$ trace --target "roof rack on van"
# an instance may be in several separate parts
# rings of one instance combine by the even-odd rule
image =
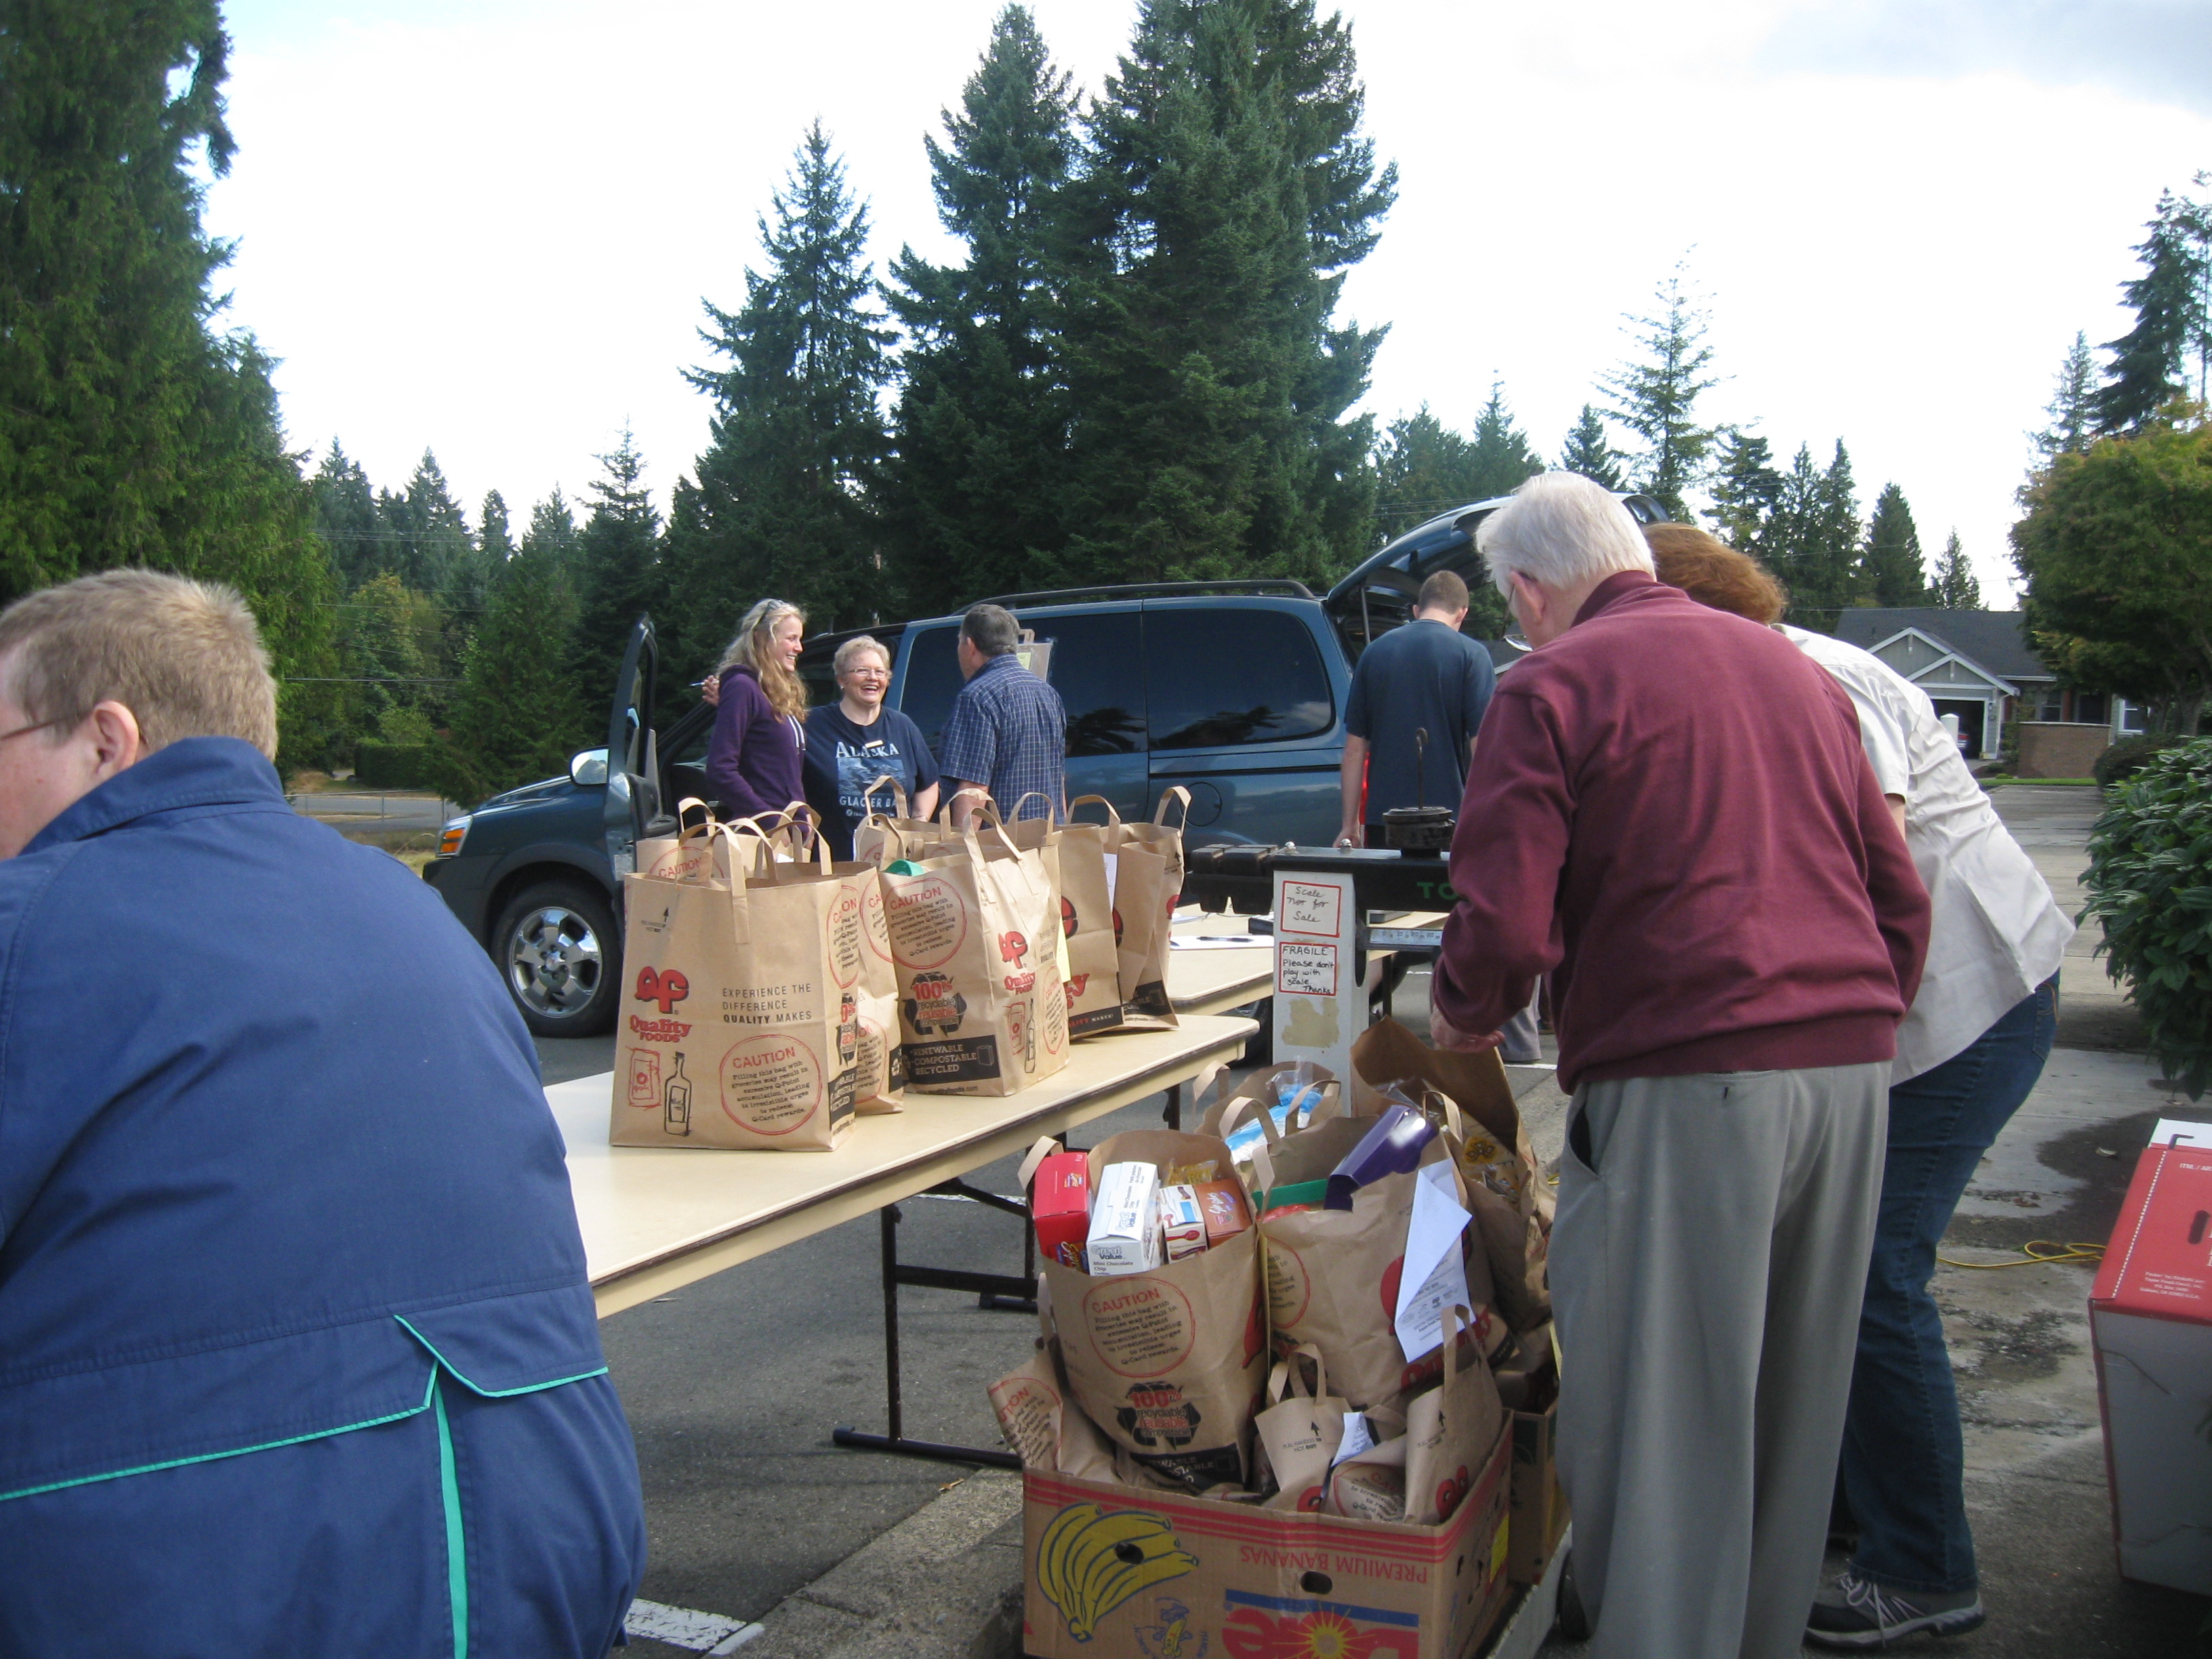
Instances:
[[[1304,583],[1291,579],[1253,579],[1221,580],[1104,585],[994,596],[981,601],[1006,607],[1075,602],[1097,598],[1121,600],[1215,593],[1281,596],[1306,599],[1316,597]]]

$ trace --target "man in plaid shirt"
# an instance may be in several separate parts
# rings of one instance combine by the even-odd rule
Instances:
[[[966,684],[956,700],[941,740],[940,764],[956,792],[985,787],[1003,814],[1023,817],[1064,817],[1065,708],[1058,692],[1022,665],[1014,653],[1019,630],[1014,617],[1001,606],[980,603],[965,611],[957,649]],[[963,829],[972,821],[974,796],[954,795],[954,823]]]

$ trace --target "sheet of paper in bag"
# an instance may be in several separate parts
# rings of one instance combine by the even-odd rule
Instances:
[[[1443,1310],[1468,1301],[1466,1271],[1459,1247],[1460,1237],[1473,1218],[1455,1199],[1450,1163],[1440,1160],[1418,1170],[1395,1318],[1395,1333],[1408,1363],[1422,1358],[1442,1346]]]

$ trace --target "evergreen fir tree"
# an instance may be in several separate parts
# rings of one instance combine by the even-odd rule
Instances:
[[[501,494],[495,489],[487,492],[479,514],[480,527],[477,538],[479,551],[489,568],[495,573],[514,556],[515,549],[512,540],[508,511]]]
[[[2052,400],[2045,410],[2051,423],[2033,438],[2045,465],[2058,454],[2075,453],[2086,448],[2098,428],[2096,368],[2084,332],[2078,331],[2057,376]]]
[[[1917,606],[1931,603],[1922,550],[1910,508],[1900,488],[1893,482],[1881,489],[1867,526],[1863,559],[1864,586],[1870,589],[1871,604],[1884,607]]]
[[[1484,499],[1507,495],[1535,473],[1545,470],[1542,461],[1534,454],[1522,433],[1514,426],[1502,397],[1502,384],[1494,381],[1489,398],[1477,420],[1469,450],[1471,499]]]
[[[1862,532],[1852,471],[1845,447],[1839,438],[1830,466],[1821,474],[1808,521],[1805,549],[1817,599],[1817,619],[1806,624],[1832,632],[1840,610],[1865,604],[1869,593],[1860,563]]]
[[[702,336],[727,366],[686,370],[686,378],[715,400],[709,446],[695,464],[696,480],[678,483],[672,517],[667,636],[675,666],[687,675],[705,672],[744,609],[764,594],[783,598],[807,611],[811,631],[866,622],[881,614],[886,586],[880,534],[870,497],[889,444],[876,395],[890,374],[884,354],[889,334],[872,305],[866,210],[848,193],[843,168],[817,120],[799,144],[786,187],[773,197],[774,219],[759,222],[768,270],[744,272],[747,300],[734,313],[704,301],[713,328]],[[586,629],[592,627],[590,584],[586,584]]]
[[[576,568],[579,562],[579,532],[571,507],[556,484],[548,497],[535,506],[521,548],[540,550],[548,554],[569,576],[572,591],[575,584]]]
[[[137,563],[231,583],[254,609],[280,677],[284,767],[301,763],[332,735],[331,688],[310,683],[335,673],[335,574],[312,526],[313,501],[283,440],[267,362],[250,337],[214,331],[222,301],[208,287],[229,251],[204,234],[197,160],[221,177],[233,155],[222,97],[228,47],[215,0],[14,0],[0,26],[0,602],[90,570]]]
[[[588,487],[593,503],[576,544],[577,611],[573,657],[575,678],[585,696],[597,701],[611,697],[630,632],[638,617],[650,611],[658,588],[661,525],[659,514],[641,481],[645,465],[626,427],[615,451],[599,457],[605,472]]]
[[[1473,489],[1471,447],[1464,437],[1443,425],[1425,404],[1413,416],[1403,416],[1389,423],[1376,448],[1373,466],[1376,481],[1376,540],[1384,541],[1431,517],[1478,499]]]
[[[422,592],[441,593],[474,548],[466,520],[433,453],[427,447],[403,495],[381,495],[380,501],[388,529],[397,537],[390,565],[406,586]]]
[[[1332,320],[1346,272],[1370,250],[1395,189],[1395,168],[1376,168],[1371,143],[1358,136],[1364,103],[1348,29],[1340,17],[1317,18],[1312,0],[1144,0],[1133,45],[1088,120],[1096,233],[1115,257],[1073,280],[1066,349],[1073,417],[1067,520],[1073,532],[1058,569],[1074,581],[1279,575],[1322,580],[1358,556],[1370,518],[1373,482],[1365,465],[1372,423],[1345,416],[1364,389],[1381,334]]]
[[[455,800],[471,801],[565,770],[571,755],[593,738],[592,721],[568,658],[576,624],[576,605],[559,550],[551,538],[532,535],[498,568],[483,616],[471,635],[451,706],[451,726],[441,746],[441,790]],[[499,528],[502,543],[506,533],[503,507]]]
[[[1953,530],[1938,562],[1932,587],[1932,604],[1946,609],[1980,610],[1984,608],[1980,588],[1971,562],[1963,552],[1958,533]]]
[[[1583,476],[1617,493],[1626,488],[1620,469],[1621,458],[1613,446],[1602,416],[1592,404],[1584,404],[1575,426],[1570,429],[1559,462],[1559,469]]]
[[[1373,466],[1377,487],[1375,542],[1382,543],[1435,516],[1481,499],[1486,492],[1479,485],[1474,447],[1463,437],[1443,425],[1425,404],[1413,415],[1392,421],[1376,450]],[[1495,589],[1478,575],[1470,580],[1470,614],[1463,630],[1481,638],[1501,638],[1513,625],[1510,612]]]
[[[1771,560],[1774,556],[1775,523],[1784,495],[1784,477],[1773,467],[1769,441],[1744,429],[1730,428],[1718,434],[1719,470],[1712,493],[1719,538],[1751,556]],[[1809,451],[1802,457],[1809,470]]]
[[[1790,619],[1805,627],[1833,629],[1833,614],[1823,618],[1821,610],[1830,603],[1818,545],[1823,479],[1820,471],[1812,461],[1808,445],[1801,444],[1787,472],[1780,474],[1763,535],[1749,546],[1739,539],[1735,544],[1741,551],[1755,552],[1766,562],[1791,593]]]
[[[1656,290],[1656,313],[1628,319],[1638,330],[1644,360],[1626,363],[1602,382],[1618,399],[1608,416],[1642,440],[1643,448],[1635,457],[1634,487],[1658,500],[1673,519],[1690,520],[1684,493],[1703,480],[1716,432],[1696,422],[1697,399],[1720,381],[1708,374],[1714,353],[1704,342],[1711,319],[1688,291],[1684,267],[1679,266]]]
[[[2145,241],[2136,246],[2142,272],[2122,286],[2125,302],[2136,313],[2136,326],[2105,347],[2113,354],[2106,382],[2095,398],[2098,428],[2101,434],[2132,434],[2148,423],[2168,400],[2185,391],[2186,359],[2197,346],[2202,323],[2198,297],[2201,259],[2191,240],[2185,205],[2162,192]]]
[[[949,610],[981,595],[1030,587],[1032,550],[1056,551],[1066,539],[1060,520],[1068,410],[1056,357],[1065,265],[1072,252],[1067,186],[1079,155],[1070,77],[1054,69],[1028,10],[1011,4],[999,16],[980,67],[966,85],[960,112],[945,112],[946,143],[927,138],[940,223],[968,248],[963,265],[934,266],[907,248],[893,264],[885,298],[909,335],[884,498],[901,582],[913,610]]]
[[[314,527],[330,556],[343,587],[349,592],[383,567],[387,552],[375,495],[362,468],[344,453],[337,440],[333,437],[329,452],[312,481]]]

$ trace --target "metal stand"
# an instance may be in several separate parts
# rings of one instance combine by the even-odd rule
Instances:
[[[957,1177],[927,1189],[932,1195],[963,1198],[1015,1217],[1021,1224],[1024,1243],[1024,1273],[1021,1278],[903,1263],[898,1260],[896,1228],[902,1217],[896,1204],[879,1210],[880,1260],[885,1349],[887,1433],[868,1433],[847,1425],[833,1428],[834,1443],[939,1460],[1018,1469],[1019,1459],[1009,1451],[915,1440],[903,1435],[898,1297],[899,1286],[910,1285],[975,1292],[981,1309],[1035,1315],[1036,1247],[1028,1205],[981,1189]],[[1182,1086],[1179,1082],[1166,1088],[1163,1119],[1170,1130],[1182,1129]]]

